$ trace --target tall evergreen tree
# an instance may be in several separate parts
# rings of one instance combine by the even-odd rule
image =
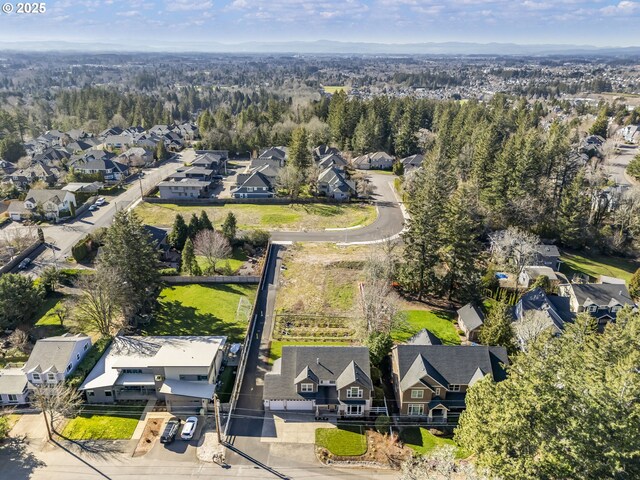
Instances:
[[[158,254],[151,237],[134,212],[120,211],[115,214],[112,224],[105,233],[103,244],[98,260],[98,268],[103,267],[115,276],[112,280],[122,286],[122,303],[126,308],[125,316],[129,319],[131,314],[149,308],[153,303],[153,296],[159,280],[158,269]]]
[[[584,172],[580,171],[570,185],[569,188],[565,190],[558,213],[557,226],[557,231],[561,240],[565,245],[576,248],[581,247],[584,243],[586,239],[586,228],[589,215],[590,201],[583,190],[584,180]]]
[[[311,156],[308,144],[308,135],[306,129],[303,127],[299,127],[293,131],[291,140],[288,151],[288,161],[292,165],[299,171],[305,173],[311,164]]]
[[[477,262],[478,255],[481,250],[481,246],[478,240],[479,230],[479,225],[472,210],[469,192],[465,186],[461,185],[451,196],[445,208],[444,217],[438,229],[441,245],[438,255],[446,272],[441,281],[442,289],[446,294],[449,300],[453,298],[462,302],[469,301],[477,297],[480,281],[480,272]]]
[[[183,274],[196,276],[201,275],[201,270],[199,266],[195,255],[193,242],[189,237],[185,242],[184,247],[182,251],[181,262],[181,271]]]
[[[485,320],[479,335],[480,342],[484,345],[497,346],[505,346],[510,353],[515,351],[514,337],[511,325],[513,321],[513,317],[511,311],[511,307],[507,304],[503,302],[495,302]]]
[[[222,229],[222,234],[231,244],[235,240],[237,231],[237,221],[235,216],[233,212],[229,212],[223,224]]]
[[[207,214],[206,211],[202,210],[200,215],[199,222],[199,229],[202,230],[214,230],[214,227]]]
[[[189,235],[188,227],[182,215],[178,213],[175,218],[173,226],[171,231],[168,237],[169,244],[174,248],[179,251],[183,249],[185,242]]]
[[[193,213],[190,219],[188,226],[188,236],[193,240],[198,233],[202,230],[200,221],[196,213]]]

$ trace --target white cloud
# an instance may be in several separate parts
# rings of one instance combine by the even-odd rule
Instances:
[[[170,0],[166,2],[166,11],[200,11],[209,9],[213,7],[213,1],[209,0],[207,1],[195,2],[191,0]]]
[[[626,15],[632,14],[637,12],[640,8],[640,3],[632,1],[624,0],[615,5],[611,5],[601,8],[600,11],[605,15],[613,16]]]

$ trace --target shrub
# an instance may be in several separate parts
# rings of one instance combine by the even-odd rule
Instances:
[[[248,243],[254,247],[266,247],[270,239],[270,233],[266,231],[262,230],[253,230],[246,233],[243,239],[246,243]]]
[[[80,386],[99,360],[110,344],[112,339],[108,337],[103,337],[97,341],[90,349],[77,367],[73,374],[67,378],[67,383],[71,386],[76,388]]]
[[[165,268],[159,270],[159,275],[162,276],[178,276],[179,274],[178,270],[175,268]]]
[[[380,415],[382,416],[377,417],[375,423],[375,429],[379,432],[377,433],[384,434],[389,433],[389,428],[391,424],[391,420],[389,416],[384,415]]]
[[[88,237],[85,237],[72,247],[72,256],[77,262],[81,262],[86,259],[89,253],[89,248],[87,244],[88,242]]]

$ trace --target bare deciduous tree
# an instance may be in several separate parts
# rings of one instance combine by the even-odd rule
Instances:
[[[82,399],[80,394],[77,389],[62,382],[55,385],[42,384],[36,385],[34,391],[35,405],[42,411],[47,429],[49,439],[51,439],[56,425],[62,418],[66,418],[74,416],[82,403]]]
[[[111,336],[124,327],[124,320],[120,300],[121,292],[116,282],[116,276],[109,274],[109,269],[102,269],[94,275],[84,277],[80,282],[80,287],[82,291],[72,308],[74,319],[88,331],[95,331],[107,336]]]
[[[277,187],[287,191],[290,197],[295,198],[299,196],[302,186],[305,181],[305,177],[304,172],[302,172],[293,166],[288,164],[279,171],[276,181]]]
[[[490,236],[492,260],[501,267],[518,275],[520,274],[523,268],[534,260],[537,254],[536,247],[540,244],[540,240],[538,236],[527,232],[515,227],[509,227],[508,229],[496,232]]]
[[[29,344],[29,336],[24,330],[20,329],[16,329],[9,335],[8,340],[12,346],[24,352]]]
[[[222,259],[227,258],[231,255],[232,250],[228,240],[219,232],[210,230],[203,230],[196,235],[194,243],[194,249],[197,255],[205,257],[207,264],[207,270],[216,273],[216,263]]]
[[[537,340],[541,336],[559,332],[558,328],[553,322],[551,318],[552,313],[540,310],[529,310],[524,313],[523,318],[513,323],[512,327],[518,341],[524,351],[526,351],[528,345]]]

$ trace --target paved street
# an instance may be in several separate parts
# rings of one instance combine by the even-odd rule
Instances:
[[[636,145],[628,145],[617,142],[614,142],[618,144],[618,153],[612,153],[605,158],[604,165],[604,169],[618,185],[627,186],[631,186],[630,178],[624,173],[629,163],[638,153],[638,149]],[[608,141],[613,142],[613,140]]]

